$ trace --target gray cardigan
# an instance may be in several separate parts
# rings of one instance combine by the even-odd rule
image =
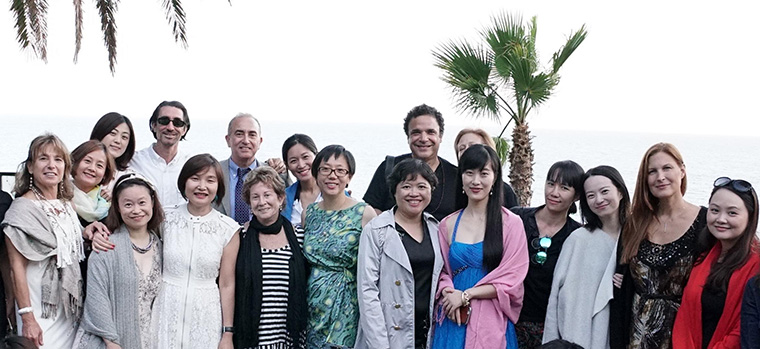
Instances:
[[[584,226],[574,231],[567,239],[564,244],[556,266],[545,321],[543,339],[544,343],[559,338],[573,342],[589,349],[609,348],[609,334],[610,302],[613,297],[613,286],[612,279],[616,265],[616,246],[617,240],[601,230],[588,231]]]
[[[357,267],[358,300],[360,312],[359,326],[355,349],[414,348],[414,277],[409,259],[400,237],[396,230],[394,217],[392,209],[382,213],[367,224],[362,233],[359,248]],[[438,221],[425,211],[423,218],[427,225],[435,257],[432,278],[429,311],[429,323],[433,323],[433,312],[438,281],[443,265],[438,237]],[[428,347],[430,347],[430,337],[432,326],[428,335]]]
[[[81,349],[105,348],[104,338],[119,344],[124,349],[141,349],[140,322],[138,311],[138,272],[133,255],[129,234],[123,225],[110,236],[110,240],[115,244],[120,247],[111,251],[91,254],[88,263],[87,293],[82,320],[75,341],[74,348]],[[160,241],[156,239],[158,254],[163,250]]]

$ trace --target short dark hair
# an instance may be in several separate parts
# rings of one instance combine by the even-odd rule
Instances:
[[[276,195],[284,199],[286,195],[285,190],[285,183],[278,173],[272,168],[268,166],[259,166],[248,174],[245,179],[242,190],[243,200],[249,207],[251,207],[250,196],[251,189],[255,184],[262,183],[271,186]]]
[[[124,153],[114,160],[118,170],[122,171],[126,170],[134,154],[136,146],[135,132],[131,122],[127,117],[115,112],[111,112],[102,116],[96,123],[90,135],[90,139],[101,141],[115,128],[122,123],[126,124],[129,130],[130,134],[129,140]]]
[[[316,156],[311,168],[312,176],[317,179],[319,168],[322,164],[322,163],[332,158],[338,159],[340,156],[344,157],[348,165],[349,177],[353,177],[355,173],[356,167],[355,160],[351,152],[340,145],[328,145],[321,150]]]
[[[318,150],[313,140],[310,136],[303,134],[296,133],[286,139],[283,144],[282,149],[282,158],[287,166],[287,154],[290,149],[294,146],[298,144],[302,145],[315,154],[317,154]]]
[[[588,170],[583,177],[583,183],[592,176],[602,176],[608,178],[620,193],[622,197],[620,200],[618,211],[620,228],[622,228],[627,220],[630,210],[630,197],[629,192],[620,173],[614,167],[603,165]],[[601,219],[591,210],[585,194],[585,190],[581,190],[580,199],[581,213],[586,223],[585,226],[588,230],[601,229],[602,225]]]
[[[463,190],[463,174],[469,170],[483,170],[490,163],[493,171],[494,179],[486,208],[486,222],[483,243],[483,264],[489,272],[497,268],[501,262],[503,251],[503,222],[502,217],[503,195],[502,165],[494,149],[479,143],[468,148],[461,156],[458,169],[456,205],[457,209],[464,209],[468,203],[468,199]]]
[[[113,191],[112,202],[105,220],[105,224],[108,228],[112,232],[119,228],[123,223],[118,206],[118,201],[123,190],[135,186],[141,186],[147,188],[153,204],[152,209],[153,214],[147,225],[148,230],[153,232],[160,236],[160,229],[161,224],[164,220],[164,212],[155,189],[152,184],[142,177],[134,173],[130,173],[122,176],[117,180]]]
[[[185,192],[186,183],[190,177],[198,173],[205,171],[209,169],[213,169],[217,178],[218,183],[216,197],[214,201],[217,205],[221,204],[225,195],[225,178],[220,164],[213,156],[207,153],[203,153],[194,156],[188,159],[181,170],[177,182],[178,188],[183,198],[187,199]]]
[[[80,145],[71,152],[71,158],[72,164],[70,173],[73,179],[78,169],[79,164],[86,155],[98,150],[100,150],[104,152],[106,159],[106,163],[104,175],[99,184],[104,184],[110,181],[116,172],[114,162],[112,158],[104,144],[97,140],[89,140]]]
[[[409,111],[404,121],[404,131],[408,138],[409,135],[409,125],[412,119],[420,116],[427,115],[433,116],[435,118],[439,128],[440,135],[442,136],[444,132],[444,120],[441,113],[435,108],[427,105],[423,104],[413,108],[413,109]]]
[[[157,138],[156,132],[153,128],[153,124],[156,123],[159,116],[160,110],[163,107],[174,107],[180,109],[183,113],[183,119],[186,124],[186,129],[180,140],[184,140],[186,136],[189,131],[191,125],[186,107],[181,103],[177,101],[163,101],[156,107],[154,111],[149,120],[149,128],[153,134],[154,138]]]
[[[419,176],[421,176],[431,185],[431,191],[434,190],[438,183],[437,177],[428,164],[421,160],[413,158],[407,158],[396,164],[387,179],[387,183],[392,195],[395,195],[397,185],[407,179],[413,180]]]
[[[546,181],[551,181],[572,187],[577,195],[581,196],[583,192],[584,172],[581,166],[572,160],[556,161],[550,168],[547,174]],[[577,212],[577,208],[574,201],[569,208],[568,213],[572,214]]]

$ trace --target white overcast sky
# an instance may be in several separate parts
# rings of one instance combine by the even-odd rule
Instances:
[[[130,116],[145,118],[161,100],[177,99],[186,104],[192,118],[227,120],[240,111],[249,111],[263,120],[381,122],[398,122],[412,106],[425,102],[440,109],[451,123],[464,123],[469,121],[454,110],[450,95],[433,63],[431,50],[448,39],[474,38],[492,15],[503,11],[538,16],[538,51],[545,65],[570,33],[586,23],[589,36],[561,70],[562,80],[553,98],[530,118],[531,127],[648,132],[757,135],[760,123],[756,106],[760,26],[758,4],[751,1],[637,1],[629,4],[612,1],[255,1],[189,0],[183,2],[187,13],[189,45],[187,51],[174,42],[159,1],[122,1],[117,16],[118,63],[115,77],[110,74],[94,2],[85,0],[84,40],[78,65],[72,62],[74,46],[73,6],[70,1],[51,1],[48,22],[49,59],[47,65],[18,48],[8,6],[1,7],[0,18],[0,118],[38,115],[95,118],[111,110]]]

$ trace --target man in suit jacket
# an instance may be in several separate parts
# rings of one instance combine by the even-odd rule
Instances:
[[[227,144],[231,150],[231,157],[220,162],[224,175],[225,187],[225,195],[222,199],[222,204],[214,207],[219,211],[233,218],[242,225],[251,219],[251,209],[244,201],[242,197],[242,185],[247,174],[252,170],[263,165],[272,166],[281,176],[287,185],[291,183],[286,167],[281,159],[274,158],[261,162],[255,157],[263,141],[261,134],[261,127],[259,121],[250,114],[240,113],[231,120],[228,126],[228,132],[225,137]]]

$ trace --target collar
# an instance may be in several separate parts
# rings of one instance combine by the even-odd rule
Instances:
[[[157,143],[155,142],[148,147],[148,156],[154,161],[160,161],[167,165],[169,165],[177,162],[178,160],[179,159],[184,157],[184,153],[180,147],[178,147],[178,150],[174,157],[171,161],[167,163],[164,158],[163,158],[155,151],[154,147],[155,147]]]
[[[240,167],[233,161],[231,157],[228,159],[229,165],[229,171],[231,176],[237,176],[237,172]],[[252,170],[260,166],[259,160],[255,158],[254,160],[248,168]]]
[[[376,225],[378,227],[382,227],[389,226],[395,229],[395,218],[394,214],[396,207],[394,204],[394,207],[390,209],[383,212],[372,220]],[[423,212],[422,220],[426,222],[426,225],[437,225],[438,223],[434,216],[427,212]]]

